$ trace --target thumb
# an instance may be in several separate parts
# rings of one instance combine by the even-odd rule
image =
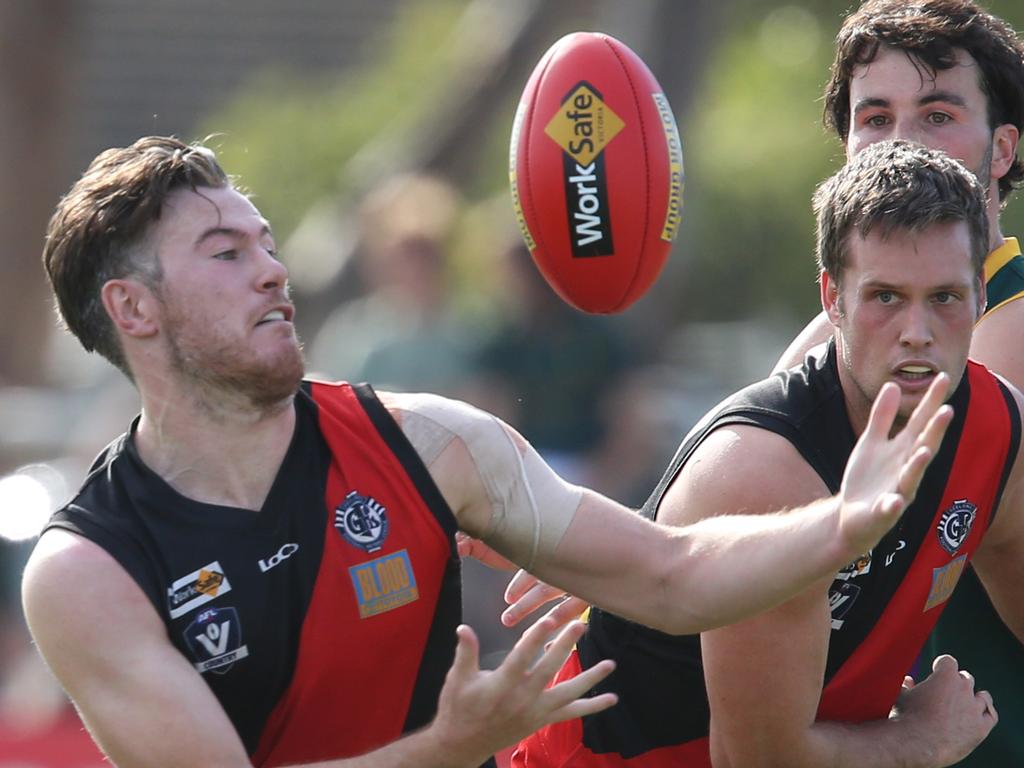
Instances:
[[[947,670],[955,673],[959,669],[957,660],[949,654],[941,654],[935,658],[932,665],[932,669],[935,674],[943,670]]]

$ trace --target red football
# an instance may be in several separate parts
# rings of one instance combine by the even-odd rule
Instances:
[[[575,307],[594,314],[620,312],[642,296],[659,275],[680,226],[684,177],[682,149],[671,108],[657,81],[640,58],[620,41],[601,33],[576,32],[561,38],[545,53],[528,80],[514,120],[510,151],[510,178],[514,208],[525,241],[541,273],[560,296]]]

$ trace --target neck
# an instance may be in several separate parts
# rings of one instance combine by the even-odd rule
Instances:
[[[989,252],[995,251],[999,247],[1004,244],[1005,238],[1001,232],[1000,219],[1000,206],[998,184],[994,180],[989,191],[987,210],[989,229]]]
[[[293,397],[286,398],[274,406],[257,408],[231,397],[214,397],[194,391],[173,398],[164,394],[143,391],[143,412],[135,437],[138,450],[143,461],[182,495],[200,502],[257,510],[262,507],[290,443],[295,423]]]

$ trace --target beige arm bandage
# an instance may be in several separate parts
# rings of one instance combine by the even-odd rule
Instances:
[[[550,555],[556,548],[574,516],[582,498],[583,488],[568,483],[558,476],[528,443],[499,419],[466,403],[429,394],[390,394],[387,399],[388,408],[399,413],[401,428],[429,469],[454,440],[460,440],[469,454],[492,509],[490,522],[482,539],[528,570],[541,558]]]

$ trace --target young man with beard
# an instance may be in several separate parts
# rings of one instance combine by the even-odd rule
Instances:
[[[375,394],[369,387],[306,381],[287,290],[287,271],[277,258],[272,230],[248,198],[233,186],[209,149],[154,136],[99,155],[59,204],[49,227],[43,258],[64,320],[86,349],[99,351],[135,381],[143,412],[98,458],[79,493],[51,519],[32,554],[22,583],[26,615],[39,649],[78,707],[94,738],[119,766],[471,766],[544,724],[597,711],[615,703],[612,695],[581,699],[612,667],[610,661],[549,690],[546,684],[583,630],[571,623],[543,650],[558,621],[546,617],[529,630],[497,671],[478,670],[476,636],[459,622],[460,602],[456,528],[548,579],[632,618],[676,633],[719,626],[786,599],[874,544],[905,508],[952,417],[941,405],[950,382],[939,376],[906,428],[890,437],[900,397],[894,385],[884,391],[839,494],[776,517],[725,516],[679,530],[653,524],[597,494],[562,482],[514,430],[471,406],[429,395]]]
[[[755,514],[800,505],[830,494],[856,454],[854,444],[874,400],[892,383],[901,390],[900,414],[907,415],[935,376],[948,373],[954,383],[954,422],[913,503],[877,546],[790,602],[748,620],[691,637],[671,637],[600,609],[591,610],[590,627],[556,680],[569,679],[605,656],[616,661],[617,672],[595,690],[620,696],[617,707],[580,720],[549,725],[519,745],[512,764],[529,768],[698,766],[737,767],[947,766],[972,751],[997,721],[991,699],[949,655],[937,658],[931,675],[917,686],[904,678],[968,560],[973,558],[992,585],[1006,619],[1024,636],[1024,604],[1018,593],[1024,574],[1024,462],[1019,451],[1022,395],[967,357],[973,326],[984,306],[983,264],[988,241],[984,194],[975,177],[958,162],[917,144],[880,141],[859,153],[815,193],[822,302],[835,336],[820,354],[735,394],[700,422],[683,443],[642,513],[669,524],[691,524],[704,515],[737,508]]]
[[[1017,151],[1024,124],[1024,43],[1010,26],[967,0],[878,0],[865,3],[846,19],[838,35],[831,79],[825,89],[825,118],[851,156],[877,140],[899,138],[916,141],[957,158],[975,173],[988,193],[989,251],[985,264],[987,304],[971,343],[971,356],[1024,389],[1024,348],[1019,341],[1024,321],[1024,262],[1018,240],[1001,234],[1000,212],[1014,188],[1024,179],[1024,164]],[[1024,647],[1001,621],[974,570],[968,568],[926,647],[925,659],[949,652],[974,673],[980,686],[989,689],[1000,710],[1000,722],[986,741],[960,766],[1024,765],[1024,697],[1020,691],[1024,673]],[[823,313],[805,329],[781,358],[777,371],[800,363],[807,349],[831,335],[831,327]]]

